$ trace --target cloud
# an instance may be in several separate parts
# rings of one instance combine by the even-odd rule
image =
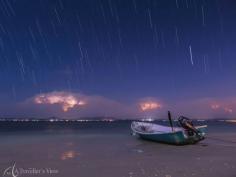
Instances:
[[[232,97],[228,98],[214,98],[208,97],[210,98],[203,98],[188,100],[180,101],[176,103],[168,104],[170,105],[166,108],[172,110],[178,115],[185,115],[190,117],[199,118],[234,118],[235,114],[234,110],[236,110],[236,98]]]
[[[140,107],[142,111],[146,111],[160,109],[161,107],[161,105],[159,103],[155,102],[142,102],[144,103],[140,103]]]
[[[119,102],[102,96],[96,95],[88,95],[80,93],[75,92],[59,91],[54,91],[52,92],[44,93],[36,95],[20,104],[21,108],[25,110],[26,113],[28,109],[28,114],[31,112],[33,116],[42,115],[45,117],[53,116],[70,118],[89,117],[101,117],[105,116],[116,117],[130,117],[135,114],[134,107]]]
[[[141,111],[145,112],[149,111],[158,110],[162,108],[162,104],[160,103],[161,102],[152,97],[147,97],[149,98],[144,98],[139,101],[139,106]]]
[[[115,100],[111,99],[98,95],[88,95],[80,93],[75,92],[59,91],[55,91],[51,92],[38,94],[26,100],[22,105],[22,107],[27,108],[28,112],[32,112],[34,116],[38,114],[47,117],[54,116],[70,118],[89,117],[107,117],[130,118],[138,118],[146,116],[158,117],[159,110],[163,107],[163,103],[161,103],[158,99],[151,97],[143,98],[138,100],[133,103],[129,104],[119,102]]]
[[[34,99],[34,103],[37,104],[48,104],[50,105],[57,104],[61,105],[63,111],[66,112],[70,109],[77,108],[81,107],[79,106],[84,106],[86,105],[86,101],[79,95],[76,96],[70,93],[66,92],[51,92],[53,93],[40,94],[35,96]]]
[[[236,97],[224,98],[205,98],[193,99],[178,101],[173,100],[171,101],[163,100],[153,97],[146,97],[132,101],[134,103],[124,103],[98,95],[89,95],[76,92],[60,91],[54,91],[52,92],[38,94],[19,103],[11,103],[5,104],[0,107],[1,116],[14,117],[34,117],[45,118],[53,116],[64,118],[68,118],[99,117],[105,117],[128,118],[130,119],[135,118],[142,118],[146,117],[157,118],[166,118],[168,109],[172,112],[174,119],[181,115],[187,116],[187,117],[200,119],[201,118],[235,118],[236,114]]]

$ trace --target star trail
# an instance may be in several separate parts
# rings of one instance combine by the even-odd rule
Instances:
[[[26,0],[0,0],[0,116],[33,116],[37,117],[58,116],[68,117],[95,116],[133,117],[140,116],[161,116],[169,109],[177,113],[186,113],[195,117],[231,117],[236,116],[236,97],[235,92],[236,58],[236,3],[232,0],[145,0],[51,0],[47,1],[43,0],[34,1]]]

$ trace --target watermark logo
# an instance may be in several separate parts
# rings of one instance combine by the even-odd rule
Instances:
[[[9,167],[5,169],[3,173],[3,177],[8,176],[17,177],[19,174],[19,172],[17,168],[16,169],[16,164],[14,164],[14,165]]]
[[[3,175],[1,176],[6,177],[18,177],[22,176],[22,177],[26,176],[30,176],[31,177],[33,175],[49,175],[58,174],[59,172],[59,170],[50,168],[24,168],[16,167],[16,163],[13,165],[8,167],[3,171]]]

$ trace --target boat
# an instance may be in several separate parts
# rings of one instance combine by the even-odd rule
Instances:
[[[147,122],[145,122],[135,121],[131,123],[131,127],[133,134],[133,135],[137,135],[141,138],[147,140],[155,141],[157,142],[171,144],[175,145],[179,145],[194,144],[205,139],[207,125],[197,126],[193,126],[193,125],[192,121],[188,118],[184,117],[183,116],[179,117],[178,121],[180,125],[179,127],[174,127],[172,123],[170,112],[168,112],[170,124],[170,126],[165,126],[153,123]]]

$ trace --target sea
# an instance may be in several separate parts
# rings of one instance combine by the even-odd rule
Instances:
[[[72,132],[80,134],[89,134],[93,133],[97,134],[102,133],[107,134],[105,133],[124,134],[129,134],[131,130],[130,127],[132,121],[139,121],[137,120],[94,120],[96,121],[88,120],[40,120],[36,121],[26,120],[5,120],[0,122],[0,131],[1,135],[5,133],[8,134],[20,133],[24,134],[33,133],[37,133],[41,134],[46,133],[53,133],[68,132],[66,133]],[[236,120],[226,120],[222,119],[220,120],[198,120],[193,121],[194,125],[208,125],[208,132],[236,132]],[[169,126],[169,122],[166,120],[154,120],[150,122],[159,124]],[[174,120],[174,126],[179,126],[178,122]]]
[[[223,120],[204,120],[194,121],[194,125],[208,125],[206,139],[196,145],[180,146],[169,145],[146,141],[140,139],[131,135],[130,125],[133,120],[100,120],[94,121],[82,120],[45,120],[35,121],[5,120],[0,121],[0,175],[12,177],[22,176],[31,177],[37,176],[80,177],[143,177],[182,177],[186,176],[205,177],[236,177],[236,122],[233,120],[229,121]],[[169,122],[165,120],[155,120],[154,123],[165,125],[169,125]],[[173,122],[177,126],[178,122]]]

